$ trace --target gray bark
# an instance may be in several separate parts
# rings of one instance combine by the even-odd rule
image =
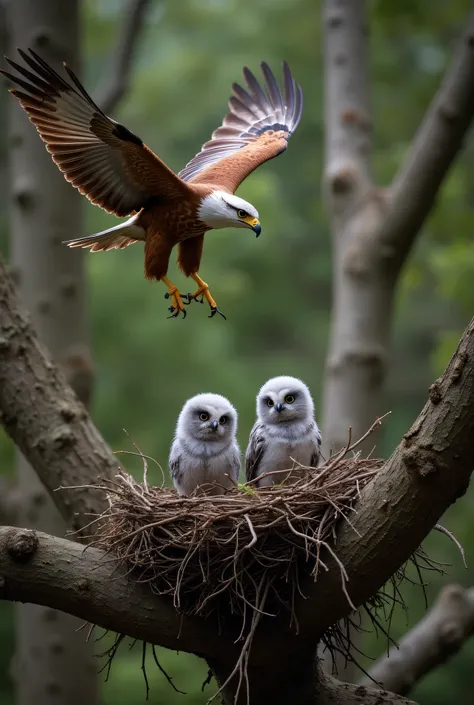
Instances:
[[[82,205],[80,196],[64,179],[50,158],[36,132],[17,103],[10,99],[11,125],[9,139],[11,171],[11,260],[23,300],[30,310],[37,331],[56,359],[63,363],[71,382],[86,404],[89,400],[92,388],[92,370],[87,352],[88,332],[86,317],[83,254],[71,251],[62,245],[61,240],[83,236]],[[14,667],[19,705],[93,704],[98,701],[96,663],[91,646],[77,630],[80,624],[74,617],[50,609],[28,604],[17,606],[17,637]],[[11,45],[32,48],[58,68],[64,59],[79,72],[79,21],[77,0],[14,0],[9,6]],[[22,499],[17,508],[16,522],[23,526],[42,529],[58,536],[64,535],[66,526],[36,474],[23,457],[18,456],[18,490]]]
[[[117,459],[98,432],[85,408],[67,383],[64,371],[53,364],[49,351],[39,342],[24,308],[20,303],[12,281],[0,258],[0,418],[6,431],[31,464],[69,526],[77,532],[90,522],[90,514],[100,514],[107,506],[105,496],[99,492],[91,491],[87,486],[98,482],[100,478],[113,478],[118,466]],[[86,485],[81,489],[70,491],[54,491],[61,486],[70,486]]]

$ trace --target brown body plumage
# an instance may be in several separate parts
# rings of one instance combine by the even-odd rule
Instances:
[[[19,76],[0,71],[19,87],[11,91],[28,115],[65,178],[93,203],[118,216],[132,216],[124,223],[101,233],[65,243],[72,247],[87,247],[93,252],[124,248],[137,241],[145,242],[145,277],[165,282],[172,301],[171,311],[173,318],[185,310],[183,304],[202,294],[211,306],[211,316],[219,311],[207,285],[198,275],[205,231],[226,227],[250,228],[258,235],[261,231],[257,212],[252,205],[233,195],[240,183],[259,165],[283,152],[301,116],[302,94],[287,65],[283,65],[284,89],[283,95],[268,65],[262,64],[266,93],[251,72],[243,68],[248,90],[233,84],[234,95],[229,102],[230,111],[212,137],[177,176],[135,135],[122,125],[107,117],[91,99],[73,72],[64,64],[69,80],[65,80],[31,49],[27,53],[19,50],[24,66],[7,59]],[[178,245],[178,262],[185,275],[194,279],[199,289],[184,302],[177,287],[166,278],[171,250]]]

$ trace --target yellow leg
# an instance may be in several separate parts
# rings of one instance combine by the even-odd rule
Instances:
[[[211,313],[209,317],[213,317],[217,313],[225,319],[225,315],[219,310],[215,301],[210,293],[208,284],[201,279],[197,273],[194,273],[190,275],[197,284],[199,289],[191,297],[195,299],[199,296],[203,295],[206,299],[209,304],[211,309]]]
[[[166,297],[167,298],[171,297],[172,301],[172,305],[169,309],[171,313],[170,317],[176,318],[182,311],[184,319],[186,316],[186,311],[182,300],[181,295],[177,287],[166,277],[162,277],[161,280],[168,287],[168,291]]]

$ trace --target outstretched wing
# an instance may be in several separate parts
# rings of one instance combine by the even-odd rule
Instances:
[[[233,84],[233,95],[229,101],[230,112],[226,115],[221,126],[213,133],[212,138],[178,175],[184,180],[193,183],[210,183],[233,193],[244,179],[262,163],[277,156],[286,149],[289,138],[296,128],[300,120],[303,102],[302,90],[295,81],[287,63],[283,62],[283,75],[284,89],[282,93],[274,76],[268,65],[264,61],[261,65],[266,91],[262,88],[250,70],[244,67],[243,74],[249,90],[246,90],[237,84]]]
[[[265,448],[266,444],[263,432],[263,427],[261,423],[257,421],[254,425],[251,431],[245,459],[245,465],[246,481],[249,482],[259,476],[259,466],[265,452]]]
[[[0,72],[20,88],[10,89],[28,115],[65,178],[93,203],[118,216],[128,215],[139,210],[152,199],[157,197],[163,199],[177,197],[187,190],[186,185],[135,135],[122,125],[107,117],[93,101],[69,67],[63,64],[70,80],[65,80],[30,48],[28,53],[18,49],[26,67],[6,58],[7,62],[19,73],[21,78],[4,71]]]

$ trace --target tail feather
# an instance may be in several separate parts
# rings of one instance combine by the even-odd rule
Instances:
[[[73,240],[65,241],[62,243],[72,248],[76,247],[89,248],[91,252],[105,251],[113,249],[122,249],[138,241],[145,241],[146,232],[143,227],[137,224],[138,215],[134,215],[127,221],[104,231],[91,235]]]

